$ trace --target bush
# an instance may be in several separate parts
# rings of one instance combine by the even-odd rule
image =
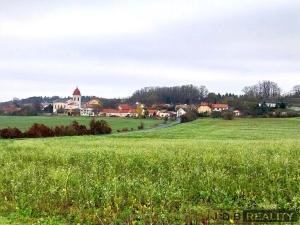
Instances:
[[[50,137],[54,136],[54,133],[52,129],[43,124],[39,124],[35,123],[34,125],[25,132],[25,136],[28,137],[32,138],[43,137]]]
[[[22,132],[17,128],[6,128],[1,130],[0,131],[0,137],[7,139],[20,138],[22,138],[24,136]]]
[[[232,112],[226,111],[228,112],[223,112],[222,114],[222,118],[225,120],[233,120],[234,118],[234,113]]]
[[[207,112],[201,112],[203,113],[199,113],[199,117],[209,117],[209,113]]]
[[[87,126],[82,125],[78,125],[80,124],[76,121],[73,121],[71,125],[69,126],[72,126],[68,129],[72,129],[72,127],[75,131],[76,135],[86,135],[90,133],[86,127]]]
[[[129,130],[127,127],[126,128],[122,128],[122,130],[120,131],[124,132],[128,132]]]
[[[53,130],[55,136],[65,136],[65,127],[63,126],[56,126]]]
[[[142,121],[138,127],[138,130],[143,130],[144,128],[144,123]]]
[[[197,119],[198,117],[198,115],[196,113],[192,112],[188,112],[186,113],[180,117],[181,121],[179,122],[184,123],[189,122]]]
[[[222,113],[217,111],[213,111],[211,114],[211,117],[214,118],[221,118],[222,117]]]
[[[111,127],[107,123],[107,122],[103,120],[97,121],[93,119],[90,123],[91,129],[92,130],[88,130],[85,125],[80,125],[77,121],[73,121],[70,125],[66,126],[55,126],[54,128],[50,128],[43,124],[38,124],[36,123],[31,127],[23,134],[19,129],[15,128],[7,128],[0,130],[0,137],[5,138],[20,138],[24,137],[33,138],[43,137],[64,136],[86,135],[91,134],[108,134],[112,132]],[[130,130],[126,127],[127,131]],[[117,131],[120,132],[120,130]]]
[[[112,130],[111,128],[106,121],[102,120],[99,121],[99,120],[92,119],[90,123],[90,130],[91,134],[95,135],[102,134],[109,134],[113,131]]]
[[[169,118],[167,116],[163,118],[165,124],[168,122]]]

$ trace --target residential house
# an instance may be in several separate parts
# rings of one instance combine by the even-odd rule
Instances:
[[[119,110],[131,110],[135,108],[132,107],[128,104],[120,104],[118,107]]]
[[[211,105],[212,111],[216,112],[220,112],[228,110],[229,108],[228,104],[213,104]]]
[[[98,99],[91,99],[91,100],[84,104],[82,106],[80,111],[80,115],[83,116],[98,116],[100,112],[100,100]]]
[[[176,112],[176,117],[178,117],[178,118],[185,114],[186,114],[186,112],[183,108],[179,108]]]
[[[277,104],[276,102],[272,101],[268,101],[264,102],[261,102],[258,104],[260,108],[261,107],[264,105],[269,108],[276,108]]]
[[[136,115],[135,109],[103,109],[101,112],[102,115],[109,117],[136,117],[137,113]]]
[[[14,105],[3,105],[5,106],[0,106],[0,111],[2,111],[6,113],[11,113],[16,112],[21,110],[21,108],[19,108]]]
[[[157,115],[162,118],[172,118],[176,117],[177,113],[172,111],[164,110],[160,110]]]
[[[198,113],[205,114],[205,113],[209,115],[211,114],[212,110],[208,103],[204,102],[202,102],[198,108],[197,111],[198,109]]]
[[[241,116],[241,111],[239,110],[235,110],[234,109],[233,114],[237,117]]]
[[[151,117],[156,117],[158,114],[159,110],[153,109],[149,109],[148,112],[149,113],[148,116]]]

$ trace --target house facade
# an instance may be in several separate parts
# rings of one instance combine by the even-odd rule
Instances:
[[[176,117],[177,113],[176,115],[176,112],[165,110],[161,110],[157,113],[158,117],[163,118],[172,118]]]
[[[186,112],[183,108],[179,108],[176,112],[176,117],[180,117],[185,114],[186,114]]]
[[[198,113],[204,114],[202,113],[207,113],[209,115],[211,114],[212,110],[208,103],[204,102],[202,102],[198,108],[198,110],[197,108]]]
[[[100,113],[100,100],[98,99],[91,99],[91,100],[86,103],[87,104],[82,105],[81,109],[80,110],[80,115],[83,116],[98,116]]]
[[[136,114],[135,109],[104,109],[101,111],[101,115],[109,117],[135,117],[137,116],[137,112]]]
[[[151,117],[156,117],[158,114],[159,110],[153,109],[149,109],[148,112],[149,113],[148,116]]]
[[[212,111],[216,112],[220,112],[228,110],[229,108],[228,104],[213,104],[211,105]]]

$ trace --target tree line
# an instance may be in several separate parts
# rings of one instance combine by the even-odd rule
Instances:
[[[134,92],[132,96],[127,101],[132,103],[137,102],[142,102],[145,104],[165,103],[170,104],[183,104],[181,103],[190,104],[194,104],[206,98],[208,94],[208,89],[204,86],[199,86],[199,87],[192,85],[181,85],[183,86],[163,87],[149,87],[143,88]]]
[[[146,87],[136,91],[129,98],[115,98],[111,99],[107,98],[99,98],[101,103],[101,108],[116,108],[119,104],[124,103],[134,104],[139,101],[147,106],[160,103],[177,105],[175,104],[199,104],[200,102],[217,103],[226,103],[231,105],[232,107],[243,110],[249,110],[255,108],[258,102],[269,101],[279,101],[290,104],[298,104],[300,107],[300,85],[295,85],[291,91],[284,95],[282,90],[278,84],[272,81],[261,81],[254,85],[243,87],[241,96],[233,93],[220,94],[220,93],[209,92],[205,85],[196,86],[191,84],[187,85],[168,87]],[[18,99],[8,102],[0,103],[0,106],[7,105],[14,105],[22,110],[10,114],[14,115],[37,115],[40,113],[52,113],[52,104],[42,110],[41,104],[46,102],[51,103],[57,100],[65,101],[68,98],[59,98],[57,95],[52,97],[32,97],[25,99],[18,100]],[[83,103],[98,97],[94,96],[83,96],[82,101]],[[3,112],[0,107],[0,114],[3,114]]]

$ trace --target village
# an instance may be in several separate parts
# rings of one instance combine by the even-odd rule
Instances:
[[[0,103],[0,115],[5,116],[71,116],[94,117],[111,117],[134,118],[149,118],[162,119],[166,120],[180,118],[184,115],[188,117],[209,117],[218,118],[226,116],[235,117],[292,117],[299,116],[300,108],[300,99],[297,97],[299,92],[296,85],[291,94],[283,95],[278,94],[272,97],[272,95],[262,95],[263,91],[254,92],[258,87],[262,88],[264,84],[273,83],[268,81],[263,81],[252,87],[244,87],[245,95],[236,95],[228,93],[222,95],[209,91],[203,86],[199,88],[191,85],[186,85],[175,87],[160,87],[146,88],[135,91],[130,97],[124,98],[101,98],[94,96],[83,95],[77,86],[73,91],[71,97],[61,97],[57,96],[47,97],[31,97],[24,99],[19,99],[15,98],[11,101]]]
[[[92,99],[85,103],[82,103],[82,97],[81,92],[77,86],[73,93],[73,98],[66,101],[59,101],[53,102],[53,114],[57,115],[80,116],[92,116],[115,117],[132,117],[130,118],[139,117],[162,118],[167,119],[178,118],[190,111],[196,111],[201,114],[209,115],[213,112],[221,112],[231,110],[235,116],[240,116],[240,111],[231,109],[228,104],[210,104],[206,102],[202,102],[198,105],[192,104],[191,105],[185,104],[181,104],[177,105],[157,103],[150,106],[147,106],[140,102],[136,102],[134,105],[126,104],[119,104],[117,108],[102,108],[100,99]]]

